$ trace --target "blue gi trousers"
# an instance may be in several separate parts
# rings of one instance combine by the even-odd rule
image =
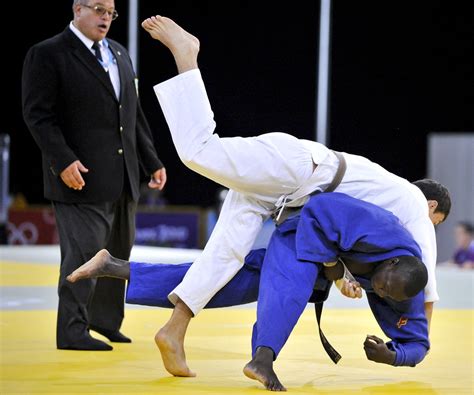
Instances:
[[[209,302],[205,308],[214,308],[234,306],[258,301],[257,314],[257,321],[254,325],[252,337],[252,356],[258,346],[270,347],[277,356],[284,345],[310,298],[319,269],[317,264],[297,261],[294,245],[295,241],[294,233],[283,235],[277,229],[271,239],[268,250],[262,249],[251,251],[247,256],[243,267],[232,280],[223,287]],[[130,262],[130,280],[127,288],[126,303],[171,308],[175,306],[168,300],[168,295],[180,282],[192,263],[174,264],[155,264]]]
[[[280,227],[274,231],[265,256],[260,281],[260,290],[257,308],[257,321],[254,325],[252,339],[252,356],[259,346],[270,347],[274,352],[274,360],[284,345],[311,297],[320,268],[318,264],[298,260],[296,256],[295,235],[294,231],[282,231]]]
[[[152,306],[168,308],[174,308],[173,304],[168,300],[168,295],[182,280],[192,263],[174,264],[152,264],[146,263],[130,262],[130,278],[127,289],[126,298],[126,303]],[[209,302],[205,308],[213,308],[226,307],[250,303],[256,301],[258,297],[260,273],[265,253],[265,249],[259,249],[257,250],[252,250],[247,256],[243,267],[230,282],[219,291]]]

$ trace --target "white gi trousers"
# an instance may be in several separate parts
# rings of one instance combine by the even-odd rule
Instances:
[[[264,222],[275,210],[282,206],[297,207],[303,205],[312,191],[325,189],[334,178],[339,161],[332,151],[320,143],[296,138],[287,133],[268,133],[253,137],[220,137],[214,132],[216,124],[199,69],[195,69],[176,76],[154,87],[159,102],[171,133],[174,145],[181,160],[187,167],[229,189],[214,229],[200,257],[196,259],[182,281],[169,295],[170,302],[176,303],[178,297],[184,301],[194,314],[198,313],[207,303],[240,269]],[[424,261],[428,268],[430,278],[427,289],[433,300],[438,300],[434,270],[436,259],[436,246],[433,226],[429,218],[427,200],[417,187],[363,157],[343,153],[347,163],[345,176],[336,191],[373,203],[393,212],[410,231],[422,249]]]

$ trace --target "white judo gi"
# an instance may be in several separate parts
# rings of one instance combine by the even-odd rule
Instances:
[[[214,229],[201,255],[193,264],[182,281],[169,295],[170,301],[175,304],[179,296],[196,315],[214,295],[239,271],[263,224],[275,210],[284,205],[291,207],[301,206],[307,201],[309,194],[318,189],[324,191],[334,178],[339,162],[335,154],[325,146],[316,142],[297,138],[286,133],[268,133],[253,137],[220,137],[214,132],[216,124],[199,69],[195,69],[178,75],[153,87],[170,130],[179,157],[187,167],[229,189]],[[427,201],[420,189],[406,180],[389,172],[375,163],[361,156],[343,153],[347,163],[346,173],[336,191],[372,203],[392,212],[411,233],[422,250],[423,260],[428,270],[429,279],[425,291],[425,302],[431,302],[438,300],[435,275],[436,253],[436,243],[434,227],[430,219]]]

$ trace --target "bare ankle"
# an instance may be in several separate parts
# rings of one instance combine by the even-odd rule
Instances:
[[[268,347],[262,346],[261,346],[257,348],[255,355],[253,359],[255,361],[257,361],[272,365],[275,358],[275,355],[272,349]]]
[[[175,305],[175,310],[178,310],[179,314],[182,315],[182,318],[186,318],[191,319],[193,316],[194,318],[194,313],[192,311],[186,304],[182,299],[178,298],[178,299]]]

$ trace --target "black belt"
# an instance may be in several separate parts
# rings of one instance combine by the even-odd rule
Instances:
[[[342,358],[340,354],[336,351],[328,341],[325,336],[322,330],[321,325],[321,317],[323,308],[323,304],[327,299],[329,295],[331,287],[334,282],[327,280],[325,276],[320,272],[315,282],[313,293],[310,298],[309,302],[315,303],[315,311],[317,322],[320,339],[323,347],[328,355],[335,364]]]
[[[335,174],[334,178],[324,192],[333,192],[341,182],[345,173],[347,168],[347,164],[345,159],[342,153],[336,151],[332,151],[338,159],[339,161],[338,167]]]
[[[338,167],[335,175],[333,179],[326,189],[323,192],[332,192],[338,187],[341,182],[343,178],[347,168],[347,164],[345,159],[342,153],[336,151],[332,151],[338,159],[339,161]],[[285,220],[298,214],[301,210],[303,206],[297,207],[286,207],[286,206],[281,209],[282,210],[280,213],[280,209],[276,210],[272,215],[273,220],[277,226],[284,222]],[[309,195],[312,196],[321,192],[320,190],[316,190]]]
[[[321,342],[324,348],[328,355],[335,364],[339,363],[338,362],[342,357],[332,346],[328,341],[322,331],[320,321],[321,321],[321,317],[323,305],[323,302],[318,302],[320,303],[315,303],[315,312],[317,320],[318,328]]]

